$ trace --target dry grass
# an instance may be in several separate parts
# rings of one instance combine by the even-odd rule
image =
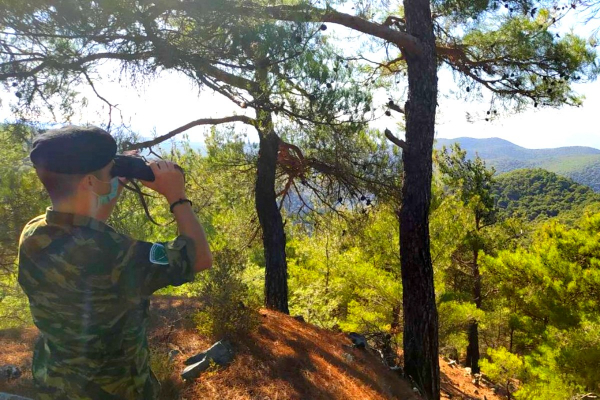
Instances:
[[[261,324],[255,332],[244,338],[238,338],[234,343],[237,355],[235,361],[227,367],[205,373],[194,382],[183,382],[178,375],[173,375],[169,386],[180,388],[179,398],[184,399],[379,399],[417,399],[409,385],[396,374],[383,366],[374,354],[350,348],[351,342],[344,336],[301,323],[288,316],[264,309],[261,313]],[[175,361],[174,368],[178,372],[184,368],[183,361],[188,357],[209,347],[212,343],[196,334],[190,320],[191,308],[186,316],[176,305],[182,305],[178,299],[160,299],[152,304],[157,313],[157,321],[163,320],[163,326],[157,326],[151,337],[153,347],[162,347],[167,351],[169,343],[183,352]],[[181,323],[166,340],[169,330],[167,321],[173,318],[165,315],[176,310],[182,318]]]
[[[0,392],[19,394],[23,396],[33,397],[35,392],[32,386],[31,363],[33,352],[33,346],[40,331],[33,327],[23,329],[10,329],[0,330],[0,347],[2,351],[0,354],[0,365],[13,364],[20,368],[23,374],[20,378],[10,381],[0,380]]]
[[[152,365],[162,384],[161,400],[183,399],[273,400],[318,399],[355,399],[368,400],[400,399],[405,400],[418,399],[409,384],[392,371],[385,368],[376,355],[364,350],[352,349],[345,335],[324,330],[299,322],[288,316],[265,310],[261,311],[261,324],[255,332],[234,341],[236,359],[228,367],[209,370],[194,382],[182,382],[179,373],[184,369],[183,360],[206,349],[213,343],[197,334],[192,317],[194,311],[201,306],[195,299],[157,297],[152,300],[149,340],[154,354]],[[24,375],[13,382],[0,382],[0,391],[33,397],[30,367],[33,345],[38,333],[34,327],[20,330],[0,331],[0,345],[3,350],[0,356],[0,365],[11,363],[22,368]],[[442,387],[446,393],[452,393],[453,398],[478,399],[498,400],[489,389],[475,387],[461,368],[453,369],[440,360],[443,374]],[[170,349],[177,349],[182,352],[170,363],[167,356]]]
[[[494,394],[491,387],[487,386],[485,382],[481,382],[478,387],[472,382],[473,378],[463,367],[452,367],[444,360],[440,359],[441,384],[442,394],[442,399],[446,398],[472,400],[486,399],[489,400],[501,400],[505,398],[501,396]]]

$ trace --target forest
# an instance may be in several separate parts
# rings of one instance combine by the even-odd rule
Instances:
[[[217,1],[144,1],[0,0],[0,81],[8,94],[11,119],[0,126],[0,268],[0,328],[10,330],[33,325],[27,301],[17,282],[18,239],[25,224],[51,204],[29,161],[32,140],[51,125],[38,120],[49,112],[58,124],[69,122],[87,102],[82,87],[92,91],[107,112],[103,127],[116,138],[120,151],[138,150],[149,159],[169,159],[185,169],[187,194],[206,232],[214,258],[214,266],[187,285],[162,289],[156,296],[194,298],[201,305],[193,312],[196,333],[215,340],[227,338],[234,342],[259,328],[261,309],[301,317],[304,322],[332,332],[361,333],[380,353],[384,365],[400,373],[423,399],[440,399],[440,357],[466,366],[474,379],[487,378],[506,399],[587,399],[600,394],[600,200],[592,189],[542,170],[521,170],[501,175],[456,145],[434,150],[439,71],[452,71],[462,99],[481,100],[481,117],[491,121],[530,108],[579,106],[584,100],[574,89],[575,83],[595,80],[599,69],[595,39],[557,30],[561,18],[579,10],[595,16],[600,5],[593,1],[508,0],[503,1],[407,0],[403,2]],[[236,112],[217,118],[190,114],[190,123],[152,138],[119,121],[117,100],[103,97],[101,65],[113,61],[121,73],[136,81],[170,72],[184,75],[200,92],[213,91],[230,101]],[[141,240],[166,241],[177,235],[166,203],[158,198],[125,191],[108,223],[118,231]],[[361,36],[359,46],[345,46],[328,35],[335,24]],[[187,130],[205,125],[204,154],[191,147]],[[369,122],[385,117],[390,129],[374,129]]]

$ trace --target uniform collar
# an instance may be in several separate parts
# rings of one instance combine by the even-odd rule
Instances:
[[[54,211],[51,206],[46,209],[46,221],[48,224],[78,226],[82,226],[103,232],[107,231],[114,232],[113,228],[107,224],[94,218],[77,214]]]

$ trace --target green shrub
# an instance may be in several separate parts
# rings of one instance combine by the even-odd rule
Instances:
[[[249,296],[248,286],[242,281],[241,276],[244,268],[243,259],[240,254],[233,250],[227,249],[213,251],[213,267],[206,272],[198,275],[198,297],[202,300],[203,307],[194,316],[198,331],[214,340],[220,340],[224,338],[233,338],[245,335],[254,329],[258,324],[258,315],[257,311],[259,304]]]
[[[468,345],[468,337],[467,332],[471,321],[475,320],[480,323],[484,319],[485,313],[483,310],[477,309],[475,303],[461,302],[453,300],[451,301],[442,302],[438,305],[439,325],[439,333],[440,353],[455,359],[462,354],[466,349]]]
[[[161,387],[159,398],[161,400],[169,400],[179,398],[180,384],[177,380],[178,370],[177,372],[169,358],[168,352],[164,349],[150,349],[150,366],[152,371],[160,383]]]
[[[483,359],[480,360],[480,366],[484,374],[488,376],[493,381],[502,386],[506,390],[509,400],[516,387],[516,380],[520,378],[525,372],[524,362],[523,358],[510,352],[504,346],[497,349],[488,348],[487,353],[491,360]]]

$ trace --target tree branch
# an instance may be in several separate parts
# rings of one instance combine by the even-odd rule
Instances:
[[[329,22],[339,24],[355,30],[364,33],[380,38],[395,44],[400,48],[412,54],[417,55],[422,55],[422,45],[418,39],[411,35],[391,28],[385,25],[372,22],[363,19],[359,17],[339,12],[330,8],[326,9],[322,9],[301,5],[289,6],[285,5],[264,7],[262,6],[245,2],[245,5],[240,7],[234,7],[239,9],[241,13],[258,18],[263,18],[266,16],[280,20],[300,22]]]
[[[233,116],[211,119],[201,119],[188,123],[164,135],[158,137],[152,140],[134,144],[128,146],[127,150],[134,150],[152,147],[165,141],[193,127],[201,125],[214,125],[232,122],[242,122],[246,124],[255,126],[255,120],[246,116],[240,116]]]
[[[405,114],[405,110],[398,105],[392,102],[389,102],[388,105],[388,107],[392,110],[402,114]]]
[[[384,132],[386,137],[386,138],[399,147],[404,150],[406,150],[407,146],[406,142],[394,136],[390,130],[386,128]]]
[[[94,61],[106,59],[112,59],[126,61],[131,61],[147,59],[154,55],[150,52],[142,52],[138,53],[129,54],[119,53],[99,53],[91,54],[81,57],[70,62],[60,62],[50,58],[42,60],[40,64],[30,70],[20,71],[13,69],[13,72],[0,73],[0,82],[11,78],[21,79],[34,76],[41,71],[45,69],[56,69],[62,71],[80,71],[84,64]],[[21,61],[17,60],[15,61],[0,64],[6,68],[10,63],[13,66],[21,64]]]

